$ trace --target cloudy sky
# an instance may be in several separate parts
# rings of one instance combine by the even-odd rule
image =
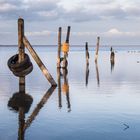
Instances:
[[[63,40],[65,40],[65,34],[67,26],[71,25],[71,35],[70,40],[71,44],[83,44],[87,41],[91,44],[96,44],[96,37],[100,35],[102,44],[114,45],[123,44],[121,45],[134,44],[140,44],[140,0],[0,0],[0,44],[17,44],[17,20],[19,17],[23,17],[25,21],[25,31],[26,35],[31,43],[32,44],[40,44],[42,45],[57,44],[57,35],[58,27],[62,26],[63,32]]]

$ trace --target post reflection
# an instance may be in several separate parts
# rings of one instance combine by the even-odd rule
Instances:
[[[18,131],[18,140],[24,140],[24,137],[26,129],[29,127],[38,114],[40,110],[48,100],[50,96],[51,96],[54,91],[56,87],[57,86],[54,86],[50,87],[40,101],[35,108],[31,114],[28,118],[29,119],[25,120],[25,114],[28,113],[29,110],[33,101],[33,99],[30,95],[26,94],[25,87],[25,83],[23,84],[19,84],[19,92],[14,93],[12,97],[9,99],[8,103],[8,107],[15,112],[18,112],[19,116],[18,114],[18,122],[19,126]]]
[[[61,73],[60,68],[57,68],[57,73],[58,87],[58,105],[61,110],[62,107],[62,101],[61,88]]]
[[[68,72],[67,68],[63,68],[62,71],[62,75],[64,80],[62,85],[62,89],[61,86],[61,69],[59,68],[57,68],[57,75],[58,79],[57,77],[58,81],[58,101],[59,103],[58,104],[59,108],[62,108],[62,91],[63,93],[66,97],[67,105],[68,112],[72,111],[71,110],[70,98],[69,91],[69,86],[68,79],[67,74],[68,76]]]
[[[25,120],[25,115],[24,110],[25,109],[21,108],[19,110],[19,122],[18,135],[18,140],[24,140],[24,136],[25,132],[24,130]]]
[[[51,86],[42,98],[35,108],[31,114],[28,118],[24,126],[24,130],[25,130],[30,126],[33,121],[33,119],[34,121],[36,117],[41,109],[44,105],[45,104],[46,104],[48,100],[54,91],[56,87],[57,86]]]
[[[100,85],[100,80],[99,75],[98,64],[99,63],[95,62],[96,72],[97,84],[99,87]]]
[[[87,62],[86,67],[86,75],[85,80],[86,82],[85,83],[87,87],[88,85],[89,73],[89,64]]]
[[[111,67],[111,73],[114,69],[115,63],[115,61],[110,61]]]
[[[67,73],[68,75],[68,70],[67,69],[63,69],[64,85],[63,83],[62,88],[63,93],[66,95],[67,104],[68,112],[72,111],[71,110],[71,107],[69,93],[69,87]]]
[[[23,84],[19,84],[19,92],[14,93],[12,97],[9,99],[8,103],[8,107],[14,111],[14,112],[18,112],[19,113],[18,120],[19,125],[18,132],[18,140],[24,140],[24,136],[25,132],[24,130],[25,120],[25,113],[28,113],[29,110],[33,101],[33,99],[30,95],[26,94],[25,87],[25,83]]]

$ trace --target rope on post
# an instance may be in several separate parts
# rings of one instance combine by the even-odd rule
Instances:
[[[64,53],[68,53],[69,51],[69,43],[63,43],[62,48],[62,50]]]
[[[67,58],[69,50],[69,43],[70,31],[71,27],[69,26],[68,25],[67,32],[66,40],[62,47],[62,51],[64,52],[64,56],[63,59],[64,57],[63,62],[63,68],[67,68],[68,62],[67,63]]]

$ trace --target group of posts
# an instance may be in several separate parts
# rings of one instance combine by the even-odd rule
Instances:
[[[24,34],[24,20],[21,18],[19,18],[18,21],[18,48],[19,52],[18,59],[18,63],[22,63],[23,60],[24,62],[25,51],[25,47],[26,47],[35,61],[41,70],[44,75],[50,83],[52,86],[56,86],[57,85],[55,81],[51,75],[48,70],[43,63],[33,48],[27,39]],[[19,79],[19,84],[21,85],[25,85],[25,76],[21,77]]]
[[[97,37],[97,42],[95,52],[95,61],[96,75],[98,87],[100,84],[99,72],[98,67],[98,56],[100,44],[100,37]],[[86,87],[88,84],[89,70],[89,59],[90,57],[88,47],[88,42],[86,42],[85,45],[85,49],[86,63]],[[112,47],[110,49],[111,52],[110,55],[111,71],[112,71],[114,67],[115,61],[115,53]]]
[[[71,111],[70,99],[69,94],[68,74],[68,59],[67,61],[69,49],[70,45],[69,46],[70,31],[71,27],[69,25],[67,29],[66,39],[64,43],[62,43],[62,29],[63,28],[59,27],[58,32],[58,46],[57,61],[57,70],[58,84],[58,88],[59,104],[59,108],[63,107],[62,106],[62,102],[61,99],[62,101],[61,91],[65,94],[67,102],[68,113],[69,112]],[[63,77],[64,81],[62,84],[62,88],[61,85],[61,77]]]
[[[97,63],[98,59],[98,55],[100,43],[100,37],[97,37],[97,42],[95,52],[95,63]],[[86,59],[86,64],[89,65],[89,55],[88,46],[88,42],[86,42],[85,45]],[[111,45],[110,52],[111,50],[110,58],[110,62],[113,63],[115,62],[115,53]]]

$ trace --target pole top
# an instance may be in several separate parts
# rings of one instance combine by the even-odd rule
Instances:
[[[24,19],[20,16],[19,15],[18,21],[24,21]]]

